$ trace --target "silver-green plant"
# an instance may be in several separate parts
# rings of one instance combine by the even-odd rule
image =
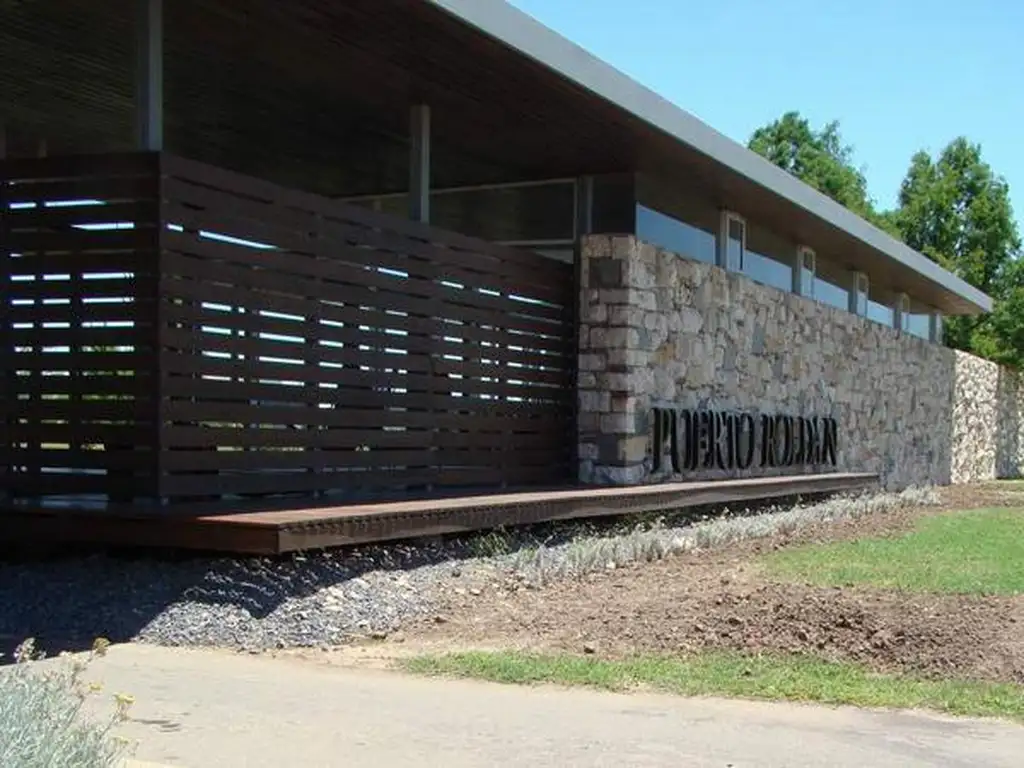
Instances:
[[[27,640],[16,651],[13,664],[0,669],[0,765],[4,768],[111,768],[122,765],[128,755],[130,743],[113,732],[126,719],[132,698],[123,694],[115,694],[113,712],[104,719],[98,720],[86,716],[83,708],[88,697],[100,693],[100,685],[86,683],[82,678],[92,658],[105,652],[106,641],[98,641],[87,656],[64,654],[48,661],[35,651],[33,640]]]
[[[934,488],[911,488],[901,492],[838,496],[816,504],[770,509],[757,514],[733,514],[726,510],[721,515],[695,524],[667,525],[662,521],[637,526],[632,532],[609,536],[584,535],[574,538],[570,543],[553,547],[542,545],[520,553],[511,565],[524,581],[540,585],[560,579],[633,564],[656,561],[687,551],[720,548],[736,542],[794,533],[810,525],[862,518],[869,515],[889,513],[902,508],[931,506],[942,502]]]

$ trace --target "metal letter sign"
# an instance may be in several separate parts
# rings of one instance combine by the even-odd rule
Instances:
[[[692,472],[699,469],[746,470],[753,466],[764,468],[778,468],[800,466],[837,466],[838,425],[836,419],[827,417],[800,417],[764,414],[757,417],[747,412],[653,408],[653,472],[659,472],[671,468],[672,473]]]

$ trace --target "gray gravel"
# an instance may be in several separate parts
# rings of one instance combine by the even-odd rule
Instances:
[[[808,506],[751,510],[708,519],[699,512],[637,525],[636,521],[564,524],[510,534],[495,532],[460,539],[369,547],[275,558],[222,558],[142,555],[101,555],[21,563],[0,561],[0,653],[9,654],[27,637],[35,638],[38,649],[47,653],[88,648],[98,636],[120,643],[131,640],[168,645],[216,646],[250,651],[336,645],[358,637],[388,635],[412,618],[436,614],[442,598],[458,594],[482,595],[512,586],[532,586],[602,568],[658,559],[686,549],[723,546],[736,539],[769,535],[781,529],[881,512],[900,506],[935,503],[931,491],[913,491],[853,499],[841,497]]]
[[[477,558],[465,559],[466,543],[454,541],[444,545],[373,547],[341,553],[319,553],[283,558],[166,558],[102,555],[27,563],[0,563],[0,652],[8,654],[26,637],[35,637],[39,648],[49,654],[88,647],[97,636],[117,642],[132,640],[169,645],[218,646],[252,651],[337,644],[357,636],[379,635],[395,631],[404,620],[436,611],[435,600],[447,590],[475,590],[496,572],[496,563]]]

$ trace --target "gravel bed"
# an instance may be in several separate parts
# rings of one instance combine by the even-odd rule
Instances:
[[[248,651],[336,645],[358,637],[382,637],[398,630],[405,621],[435,614],[445,597],[529,587],[557,578],[568,578],[587,570],[664,557],[689,548],[698,534],[725,544],[738,538],[770,534],[780,523],[801,524],[864,514],[911,503],[928,503],[920,496],[883,494],[869,499],[832,500],[816,505],[738,513],[703,523],[693,513],[643,522],[606,521],[556,525],[511,533],[495,532],[449,540],[379,546],[276,558],[186,557],[148,554],[79,556],[32,562],[0,562],[0,653],[8,654],[28,636],[46,653],[87,648],[97,636],[116,642],[136,641],[179,646],[215,646]]]
[[[31,636],[45,653],[88,648],[97,636],[120,642],[133,640],[167,645],[216,646],[250,651],[338,644],[359,636],[390,634],[409,618],[429,615],[444,590],[477,590],[496,569],[482,559],[465,559],[465,543],[453,542],[440,545],[371,547],[339,553],[325,552],[281,558],[219,558],[98,555],[28,563],[0,562],[0,652],[9,655],[22,640]]]

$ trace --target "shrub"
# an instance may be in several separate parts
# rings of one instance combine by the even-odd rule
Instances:
[[[102,722],[85,717],[83,708],[88,696],[99,692],[99,685],[84,683],[82,676],[92,658],[105,652],[105,641],[98,641],[90,654],[83,658],[64,655],[56,659],[46,660],[34,651],[33,640],[28,640],[20,646],[15,655],[15,663],[0,670],[0,765],[4,768],[110,768],[121,765],[128,752],[128,742],[113,733],[115,727],[126,719],[132,699],[121,694],[115,695],[115,711]]]
[[[735,542],[792,533],[813,524],[861,518],[870,515],[891,512],[901,508],[927,506],[941,503],[938,494],[932,489],[911,488],[899,493],[882,493],[835,497],[817,504],[799,505],[786,509],[772,509],[759,514],[731,514],[727,511],[718,517],[695,524],[668,525],[660,521],[637,525],[632,532],[608,536],[584,536],[558,547],[540,546],[520,553],[514,558],[513,567],[527,582],[542,584],[555,580],[635,563],[656,561],[685,551],[723,547]]]

